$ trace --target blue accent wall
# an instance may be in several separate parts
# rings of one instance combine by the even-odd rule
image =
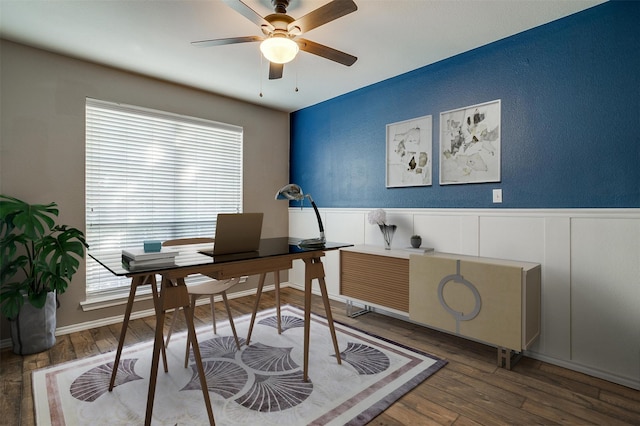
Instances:
[[[640,208],[640,29],[640,2],[611,1],[587,10],[462,54],[298,111],[291,114],[290,180],[311,194],[319,207],[446,208]],[[501,99],[501,182],[448,185],[439,185],[439,115],[444,111]],[[385,188],[386,125],[431,114],[433,121],[433,185],[427,187]],[[492,188],[503,188],[503,204],[492,204]]]

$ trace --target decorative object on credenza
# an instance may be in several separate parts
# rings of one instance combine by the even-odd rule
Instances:
[[[411,247],[404,247],[403,250],[413,253],[419,254],[423,254],[427,253],[434,252],[434,248],[432,247],[421,246],[417,248]]]
[[[386,187],[428,186],[432,184],[432,115],[426,116],[386,125]]]
[[[393,238],[393,237],[397,228],[397,225],[392,225],[382,224],[384,225],[379,225],[381,231],[383,235],[385,244],[385,249],[390,251]]]
[[[382,209],[378,209],[371,211],[368,215],[368,220],[370,224],[378,225],[383,235],[385,247],[385,249],[390,250],[393,237],[397,228],[397,225],[387,224],[386,221],[386,212]]]
[[[422,243],[422,239],[420,235],[412,235],[410,239],[410,243],[413,248],[418,248],[420,247]]]
[[[501,178],[501,103],[499,99],[498,100],[440,113],[440,185],[489,182],[499,182]]]
[[[13,197],[0,195],[0,312],[11,321],[11,333],[14,354],[24,355],[40,352],[53,346],[55,342],[57,295],[64,293],[78,269],[88,246],[82,231],[69,226],[56,224],[59,211],[56,203],[42,204],[30,204]]]
[[[306,239],[299,242],[299,247],[323,247],[326,241],[325,237],[323,224],[317,207],[310,194],[304,194],[300,186],[296,184],[288,184],[278,190],[275,196],[276,200],[291,200],[304,201],[304,198],[308,198],[315,212],[318,223],[319,231],[320,235],[319,238]]]

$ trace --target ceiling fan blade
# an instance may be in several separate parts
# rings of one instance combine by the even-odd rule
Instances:
[[[257,36],[247,36],[243,37],[236,37],[219,39],[196,41],[190,43],[196,47],[208,47],[239,43],[250,42],[262,41],[264,38]]]
[[[282,78],[283,74],[283,72],[284,64],[278,64],[270,62],[269,69],[269,78],[270,80]]]
[[[266,20],[256,12],[240,0],[223,0],[225,4],[232,8],[239,13],[248,19],[252,22],[260,27],[267,27],[268,30],[273,31],[274,29],[273,25]]]
[[[313,29],[353,12],[357,10],[357,6],[353,0],[333,0],[333,1],[324,5],[319,8],[314,10],[300,18],[292,22],[288,26],[288,30],[291,31],[297,27],[300,29],[301,33],[305,33]]]
[[[337,50],[321,44],[305,39],[297,38],[299,39],[295,39],[300,49],[304,51],[342,64],[348,66],[350,66],[357,61],[357,57]]]

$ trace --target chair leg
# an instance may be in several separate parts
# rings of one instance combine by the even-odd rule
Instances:
[[[191,321],[193,323],[195,312],[196,301],[198,297],[194,294],[190,295],[190,305],[192,309],[190,309]],[[187,339],[185,356],[184,367],[187,368],[188,366],[189,357],[190,349],[190,341],[191,340]]]
[[[221,293],[221,294],[226,308],[229,321],[235,340],[238,350],[240,350],[241,346],[237,335],[230,308],[227,297],[226,292]]]
[[[210,307],[212,316],[213,330],[214,334],[217,334],[216,321],[215,312],[214,301],[215,295],[210,295]]]
[[[280,291],[280,278],[279,271],[274,271],[273,274],[274,274],[275,296],[276,300],[277,320],[277,328],[278,334],[282,334],[281,318],[281,314]]]

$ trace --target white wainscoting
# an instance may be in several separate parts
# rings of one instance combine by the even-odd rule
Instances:
[[[437,251],[540,263],[542,267],[542,331],[540,339],[526,355],[640,390],[640,209],[537,209],[533,210],[481,209],[386,209],[387,223],[399,225],[391,246],[395,248],[408,247],[411,234],[421,234],[424,246],[434,247]],[[372,209],[320,209],[328,240],[361,244],[384,245],[379,227],[367,223],[367,214]],[[305,238],[318,236],[318,226],[312,209],[289,208],[289,235]],[[343,300],[339,293],[339,256],[337,252],[328,252],[324,262],[328,292],[333,299]],[[304,282],[303,262],[295,262],[288,278],[292,286],[301,287]]]

